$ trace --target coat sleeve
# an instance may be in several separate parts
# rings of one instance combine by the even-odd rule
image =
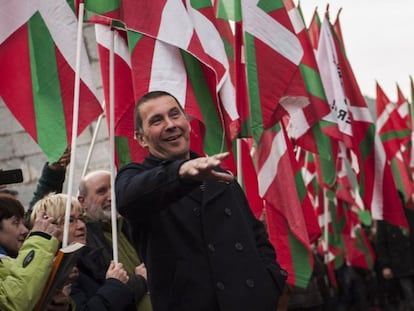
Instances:
[[[54,237],[43,235],[31,234],[24,242],[16,258],[2,258],[0,264],[0,310],[6,311],[9,310],[32,310],[39,299],[41,295],[51,270],[53,259],[59,247],[59,241]]]
[[[89,297],[85,296],[85,291],[78,287],[76,282],[74,283],[72,288],[71,297],[76,303],[76,311],[99,310],[105,311],[106,310],[125,310],[130,305],[134,303],[134,294],[131,288],[116,279],[111,278],[105,280],[105,282],[97,291],[93,296]]]
[[[178,170],[184,161],[165,161],[160,165],[146,170],[142,165],[134,163],[128,165],[118,172],[115,183],[115,187],[117,207],[121,215],[128,219],[138,222],[145,222],[152,213],[164,208],[168,206],[170,202],[175,201],[182,197],[201,183],[181,180],[178,175]]]
[[[134,294],[134,298],[136,302],[139,302],[142,298],[147,292],[148,291],[147,287],[147,283],[143,276],[137,275],[131,275],[128,282],[129,287],[133,289]]]

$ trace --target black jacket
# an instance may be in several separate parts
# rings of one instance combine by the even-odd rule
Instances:
[[[192,311],[213,310],[238,311],[249,310],[266,311],[274,311],[280,294],[284,286],[286,275],[277,263],[274,249],[269,241],[263,224],[255,218],[250,209],[243,191],[236,182],[227,183],[211,181],[200,183],[180,180],[178,176],[178,170],[183,161],[162,161],[150,155],[142,164],[130,163],[118,172],[115,184],[118,211],[131,223],[136,246],[146,264],[148,275],[148,283],[154,311]]]
[[[96,253],[100,254],[94,256],[94,262],[95,266],[99,267],[102,271],[106,272],[113,257],[113,253],[112,244],[105,238],[103,224],[100,222],[88,221],[86,222],[87,232],[87,244],[91,250],[94,249]],[[140,302],[142,297],[147,293],[147,287],[146,280],[142,276],[134,275],[130,274],[128,283],[129,287],[133,289],[135,302]],[[128,224],[124,221],[122,224],[122,234],[125,234],[126,238],[130,239],[128,231]],[[151,308],[149,306],[143,307],[142,311],[143,310],[148,310]],[[117,247],[121,247],[119,243]],[[124,264],[124,268],[126,268],[125,263]]]
[[[87,310],[94,311],[103,311],[107,310],[120,311],[135,311],[134,292],[129,286],[116,279],[105,279],[107,267],[99,265],[102,254],[101,249],[95,249],[85,246],[81,256],[77,262],[77,266],[79,270],[79,278],[72,284],[71,297],[75,302],[77,311]]]
[[[381,269],[386,268],[391,268],[395,277],[414,276],[414,212],[406,208],[404,209],[409,227],[409,232],[404,233],[402,229],[383,220],[377,222],[376,248],[378,264]]]

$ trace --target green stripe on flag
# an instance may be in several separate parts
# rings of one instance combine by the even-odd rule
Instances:
[[[400,138],[400,139],[408,137],[410,133],[410,130],[406,129],[408,130],[395,131],[391,131],[380,135],[381,140],[382,142],[386,142],[389,140]]]
[[[331,186],[335,183],[336,177],[336,171],[335,162],[333,159],[333,152],[331,143],[331,139],[323,132],[320,126],[324,122],[320,121],[312,127],[312,131],[314,135],[317,147],[319,154],[319,162],[321,169],[321,173],[323,182],[327,185]]]
[[[361,156],[363,160],[366,160],[372,153],[374,149],[375,125],[371,124],[368,128],[365,136],[359,147],[360,147]]]
[[[368,249],[367,242],[362,235],[362,231],[361,233],[362,228],[358,228],[355,233],[356,233],[356,247],[364,253],[367,264],[370,269],[372,269],[374,265],[373,258],[372,258],[370,250]]]
[[[401,173],[401,170],[398,164],[398,159],[395,158],[390,161],[390,165],[392,170],[393,179],[396,185],[396,188],[403,194],[404,198],[404,200],[408,200],[408,196],[406,192],[404,184]]]
[[[77,12],[75,10],[75,0],[67,0],[68,5],[70,6],[73,12]]]
[[[111,12],[120,8],[121,0],[110,0],[112,1],[104,0],[90,0],[88,1],[84,1],[86,10],[94,12],[98,14],[104,14],[110,12]]]
[[[115,139],[115,148],[117,155],[119,167],[121,167],[131,162],[132,162],[131,156],[131,152],[129,148],[128,138],[120,136],[116,136]]]
[[[241,1],[239,0],[218,0],[217,13],[217,17],[222,19],[229,20],[236,22],[241,21],[242,17],[241,8]]]
[[[248,88],[250,107],[250,111],[251,115],[250,122],[252,134],[257,145],[260,140],[261,135],[263,131],[263,122],[261,106],[259,85],[257,73],[256,55],[255,48],[255,40],[253,36],[245,32],[246,58],[246,67],[248,84]]]
[[[296,188],[300,202],[302,203],[306,195],[307,195],[306,188],[302,175],[301,171],[299,169],[295,176],[294,175]]]
[[[321,79],[319,73],[312,68],[301,63],[299,66],[299,68],[304,81],[306,89],[309,93],[327,102]]]
[[[232,42],[230,42],[222,37],[222,39],[224,46],[226,54],[226,55],[229,59],[229,61],[234,61],[235,57],[235,52],[233,47],[231,43]]]
[[[225,138],[222,124],[216,111],[214,102],[208,89],[206,80],[201,67],[199,61],[190,54],[182,50],[180,50],[186,70],[201,112],[203,116],[206,129],[203,145],[205,153],[210,155],[222,152],[227,149],[225,145]]]
[[[261,8],[264,11],[268,13],[279,9],[285,8],[284,4],[282,0],[275,0],[271,1],[267,0],[261,0],[257,3],[257,7]]]
[[[291,250],[292,259],[294,272],[295,276],[295,285],[299,287],[306,288],[312,273],[312,268],[310,258],[310,252],[292,233],[288,225],[288,235],[289,243]]]
[[[212,2],[209,0],[192,0],[190,1],[192,8],[193,8],[197,10],[202,9],[208,7],[212,7]]]
[[[143,34],[133,31],[129,30],[127,32],[127,36],[129,51],[130,55],[132,55],[133,51],[135,48],[137,44],[143,36]]]
[[[37,133],[37,142],[48,157],[49,162],[53,162],[59,159],[68,143],[67,139],[65,118],[61,93],[60,81],[58,74],[58,67],[56,62],[55,47],[53,40],[39,12],[37,12],[28,22],[28,35],[30,55],[32,86]]]

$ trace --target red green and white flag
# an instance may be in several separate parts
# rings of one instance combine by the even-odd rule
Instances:
[[[214,92],[212,99],[223,119],[226,123],[226,127],[231,128],[231,122],[238,120],[238,115],[235,102],[235,90],[230,76],[228,59],[221,36],[216,26],[215,13],[210,1],[199,0],[195,1],[171,1],[159,0],[148,2],[127,0],[122,2],[121,17],[128,30],[132,30],[181,50],[194,57],[205,67],[210,71],[208,79],[212,80],[210,84],[214,83]],[[192,61],[188,58],[183,61]]]
[[[405,202],[409,200],[413,192],[413,185],[410,171],[403,153],[408,149],[408,142],[411,132],[408,126],[407,121],[407,110],[401,93],[399,91],[399,104],[391,102],[377,81],[376,90],[377,88],[376,106],[377,116],[377,130],[380,136],[386,153],[387,159],[391,166],[393,177],[398,190],[403,194]]]
[[[372,219],[385,220],[399,226],[408,227],[393,178],[390,167],[386,160],[385,152],[379,137],[376,132],[372,118],[358,85],[351,67],[344,53],[343,42],[339,42],[338,36],[330,36],[334,41],[334,52],[338,61],[335,67],[338,77],[342,83],[350,113],[350,120],[352,128],[352,150],[356,157],[357,161],[351,161],[352,166],[357,175],[362,198],[367,208],[371,209]],[[325,19],[326,26],[322,25],[322,28],[327,27],[331,28],[327,19]]]
[[[390,161],[390,165],[392,170],[393,177],[397,188],[399,192],[403,195],[404,202],[408,202],[411,201],[411,198],[414,191],[413,184],[413,180],[409,166],[401,151],[398,151],[394,158]]]
[[[303,57],[303,49],[295,33],[286,10],[282,1],[268,1],[265,6],[260,2],[252,0],[241,1],[242,6],[243,28],[248,91],[250,110],[250,127],[256,143],[258,143],[262,132],[272,127],[283,115],[278,108],[281,100],[293,78]]]
[[[95,24],[95,35],[98,48],[99,61],[105,100],[106,119],[109,127],[110,114],[109,81],[109,61],[112,37],[113,35],[114,63],[114,110],[115,116],[114,120],[115,144],[115,157],[116,165],[119,167],[131,162],[141,162],[147,154],[147,151],[140,146],[134,139],[134,113],[135,101],[132,82],[131,60],[126,37],[126,32],[121,30],[113,29],[105,25]]]
[[[226,150],[230,150],[224,125],[216,100],[216,96],[214,76],[211,71],[190,54],[176,47],[133,31],[128,31],[128,43],[131,55],[132,78],[135,101],[147,92],[155,90],[163,90],[171,93],[178,99],[191,119],[192,130],[191,135],[191,145],[193,150],[202,154],[214,154]]]
[[[359,196],[358,190],[350,180],[350,172],[343,166],[338,177],[338,186],[336,192],[336,198],[345,208],[344,212],[346,217],[345,225],[342,232],[343,236],[346,261],[352,266],[367,269],[372,269],[375,261],[375,255],[371,245],[364,232],[361,225],[362,220],[364,220],[366,225],[371,225],[371,220],[368,211],[364,211],[364,205],[361,198]],[[368,217],[362,217],[368,214]]]
[[[407,165],[409,164],[411,156],[410,152],[412,143],[413,143],[412,138],[412,131],[411,108],[410,104],[407,99],[402,92],[402,91],[397,83],[397,104],[396,102],[398,112],[401,117],[404,121],[404,124],[406,128],[407,133],[407,137],[403,143],[402,150],[402,154]]]
[[[309,25],[308,28],[310,40],[314,50],[316,51],[319,45],[320,31],[321,27],[321,23],[319,15],[317,12],[317,9],[315,9]]]
[[[409,153],[410,153],[409,161],[408,161],[410,169],[413,170],[414,168],[414,107],[413,109],[414,101],[414,85],[412,77],[410,75],[410,86],[411,94],[410,113],[410,122],[411,126],[410,143],[411,141],[410,149]]]
[[[371,244],[362,228],[361,222],[364,221],[366,225],[370,225],[372,221],[369,216],[364,218],[367,214],[363,209],[363,203],[361,199],[358,195],[358,191],[349,180],[349,175],[344,168],[341,172],[341,176],[338,180],[337,198],[345,208],[344,211],[346,221],[342,232],[343,236],[345,255],[347,263],[352,266],[367,269],[372,269],[375,261],[375,254]]]
[[[49,162],[57,161],[71,141],[74,95],[74,85],[76,58],[77,26],[77,19],[68,3],[63,0],[36,1],[22,0],[14,1],[1,1],[0,54],[0,65],[3,73],[0,77],[0,96],[12,113],[33,139],[47,155]],[[83,45],[81,55],[79,115],[78,130],[79,134],[94,120],[102,113],[102,109],[97,98],[86,50]]]
[[[380,136],[386,152],[388,160],[392,160],[399,151],[403,150],[403,146],[408,142],[410,131],[404,119],[401,115],[397,106],[396,103],[391,102],[377,81],[376,86],[376,95],[377,127],[377,131]]]
[[[326,121],[325,117],[332,113],[326,98],[318,68],[313,50],[300,8],[296,8],[292,0],[284,0],[290,19],[304,51],[304,55],[297,72],[280,104],[289,112],[290,118],[288,128],[289,136],[293,138],[296,144],[314,153],[318,154],[319,166],[321,169],[321,181],[326,185],[333,186],[335,179],[336,144],[329,136],[334,136],[331,132],[337,132],[337,124]]]
[[[241,172],[242,180],[241,185],[245,192],[251,209],[254,215],[259,219],[263,216],[264,208],[264,202],[259,193],[258,178],[255,165],[251,154],[253,147],[254,143],[252,138],[240,138],[240,154],[237,155],[241,157]]]
[[[358,219],[357,213],[355,213],[352,209],[348,209],[347,212],[348,216],[347,223],[347,227],[344,231],[344,238],[345,254],[347,262],[352,266],[361,268],[366,269],[373,269],[376,257],[372,245],[370,241],[366,235]]]
[[[258,170],[259,194],[265,200],[266,212],[266,219],[268,226],[269,236],[278,253],[278,261],[282,267],[288,271],[289,276],[287,282],[302,287],[306,287],[312,271],[313,259],[310,248],[310,242],[305,213],[310,210],[304,210],[302,202],[307,194],[303,183],[303,188],[298,190],[296,180],[301,178],[301,173],[298,167],[294,167],[296,161],[293,155],[293,151],[288,139],[281,125],[277,124],[272,131],[264,131],[258,147]],[[311,207],[311,212],[316,221],[314,212]]]
[[[410,111],[410,107],[409,103],[407,99],[404,95],[401,89],[397,83],[397,104],[396,102],[398,112],[400,116],[404,121],[404,123],[407,129],[411,129],[412,128]]]
[[[200,1],[157,1],[148,2],[124,1],[119,4],[118,15],[128,32],[128,45],[131,57],[131,64],[134,95],[135,101],[150,90],[165,90],[175,95],[193,119],[193,136],[197,138],[198,143],[192,143],[192,147],[198,147],[208,154],[229,150],[231,139],[236,135],[238,114],[235,103],[235,90],[232,82],[227,55],[222,38],[216,27],[213,7],[210,2]]]
[[[337,128],[339,132],[336,138],[340,141],[344,143],[346,147],[352,150],[352,143],[351,139],[352,135],[352,130],[350,113],[349,108],[349,100],[345,93],[340,76],[338,74],[339,66],[339,62],[337,54],[335,51],[335,43],[333,37],[333,35],[329,21],[325,18],[320,31],[319,44],[317,49],[316,58],[327,100],[333,113],[326,116],[326,121],[337,124]]]

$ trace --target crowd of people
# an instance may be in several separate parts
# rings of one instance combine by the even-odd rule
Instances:
[[[66,150],[59,161],[44,166],[32,199],[26,212],[18,199],[18,193],[5,190],[0,196],[0,310],[34,310],[49,275],[54,257],[62,242],[67,200],[71,203],[69,222],[68,243],[78,242],[84,244],[79,258],[64,286],[56,290],[46,310],[84,310],[195,311],[356,310],[414,310],[413,296],[414,257],[412,236],[384,222],[377,222],[373,241],[377,254],[376,270],[365,270],[345,265],[336,271],[337,286],[333,286],[327,275],[326,266],[317,253],[312,277],[307,288],[286,286],[287,273],[278,264],[276,252],[268,238],[264,224],[253,215],[243,191],[230,173],[219,167],[229,153],[201,156],[190,150],[190,123],[181,105],[173,95],[163,91],[154,91],[143,96],[136,106],[134,114],[136,142],[148,150],[148,157],[141,163],[131,163],[120,169],[115,180],[117,215],[117,241],[119,260],[113,261],[111,173],[103,170],[93,171],[81,178],[77,198],[68,198],[62,191],[67,166],[70,161],[70,149]],[[407,209],[407,219],[412,223],[412,212]]]

